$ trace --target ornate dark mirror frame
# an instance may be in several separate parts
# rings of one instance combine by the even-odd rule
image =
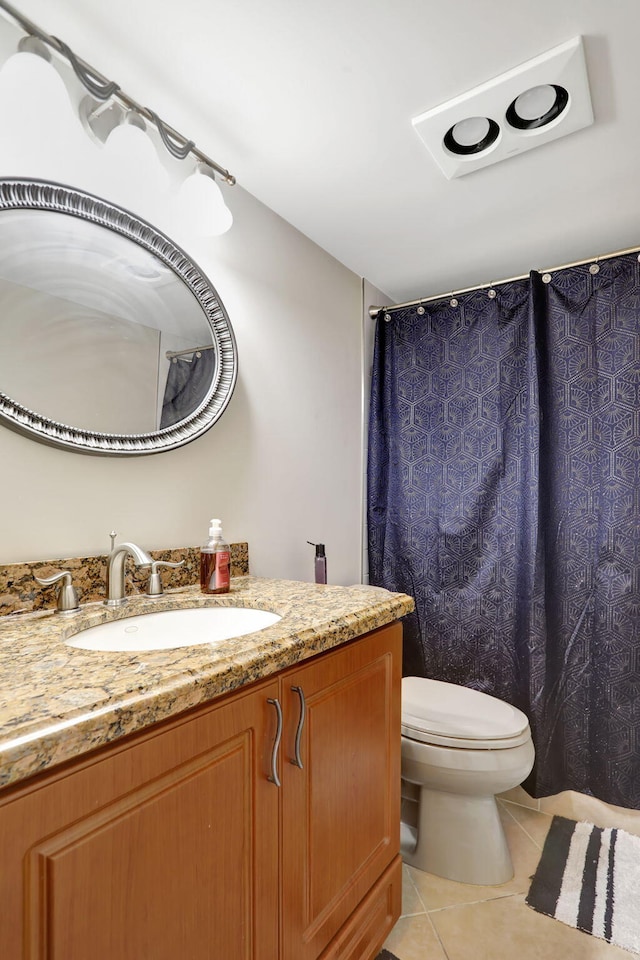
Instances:
[[[37,180],[12,178],[0,180],[0,243],[2,236],[2,211],[20,209],[56,212],[96,223],[129,239],[153,254],[182,280],[197,300],[210,326],[216,353],[216,372],[208,393],[194,413],[175,425],[154,432],[133,434],[110,434],[75,428],[30,410],[3,393],[0,386],[0,423],[40,441],[78,452],[102,455],[142,455],[163,452],[177,448],[199,437],[219,419],[230,400],[237,378],[237,354],[234,334],[226,311],[214,287],[194,262],[167,237],[133,214],[106,201],[68,186]]]

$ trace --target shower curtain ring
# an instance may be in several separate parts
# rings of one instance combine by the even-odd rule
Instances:
[[[596,257],[594,261],[589,267],[589,272],[593,275],[599,273],[600,269],[598,262],[599,258]]]
[[[450,306],[454,308],[458,306],[459,301],[458,300],[454,295],[454,291],[451,292]]]
[[[495,299],[497,295],[496,291],[493,287],[492,282],[490,282],[488,292],[487,294],[490,299]]]

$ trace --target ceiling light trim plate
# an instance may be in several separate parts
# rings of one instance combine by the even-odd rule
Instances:
[[[438,166],[448,179],[456,178],[549,142],[591,125],[594,121],[582,37],[577,36],[475,88],[419,115],[411,120],[414,128]],[[527,129],[518,129],[510,125],[507,119],[507,111],[516,98],[531,88],[544,85],[556,85],[568,91],[568,101],[563,110],[548,123]],[[462,156],[453,154],[444,145],[445,136],[455,125],[471,117],[486,117],[498,124],[501,134],[497,141],[483,151]]]

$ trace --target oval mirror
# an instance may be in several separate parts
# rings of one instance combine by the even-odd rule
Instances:
[[[24,179],[0,179],[0,422],[39,440],[89,454],[136,455],[167,451],[197,438],[215,423],[229,402],[237,377],[236,345],[230,321],[214,287],[193,261],[168,238],[132,214],[101,199],[63,185]]]

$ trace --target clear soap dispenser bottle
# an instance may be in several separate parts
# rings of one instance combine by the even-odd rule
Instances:
[[[218,519],[210,519],[209,538],[206,544],[201,548],[200,559],[200,579],[201,591],[206,594],[219,594],[228,592],[230,588],[230,545],[223,539],[221,521]]]

